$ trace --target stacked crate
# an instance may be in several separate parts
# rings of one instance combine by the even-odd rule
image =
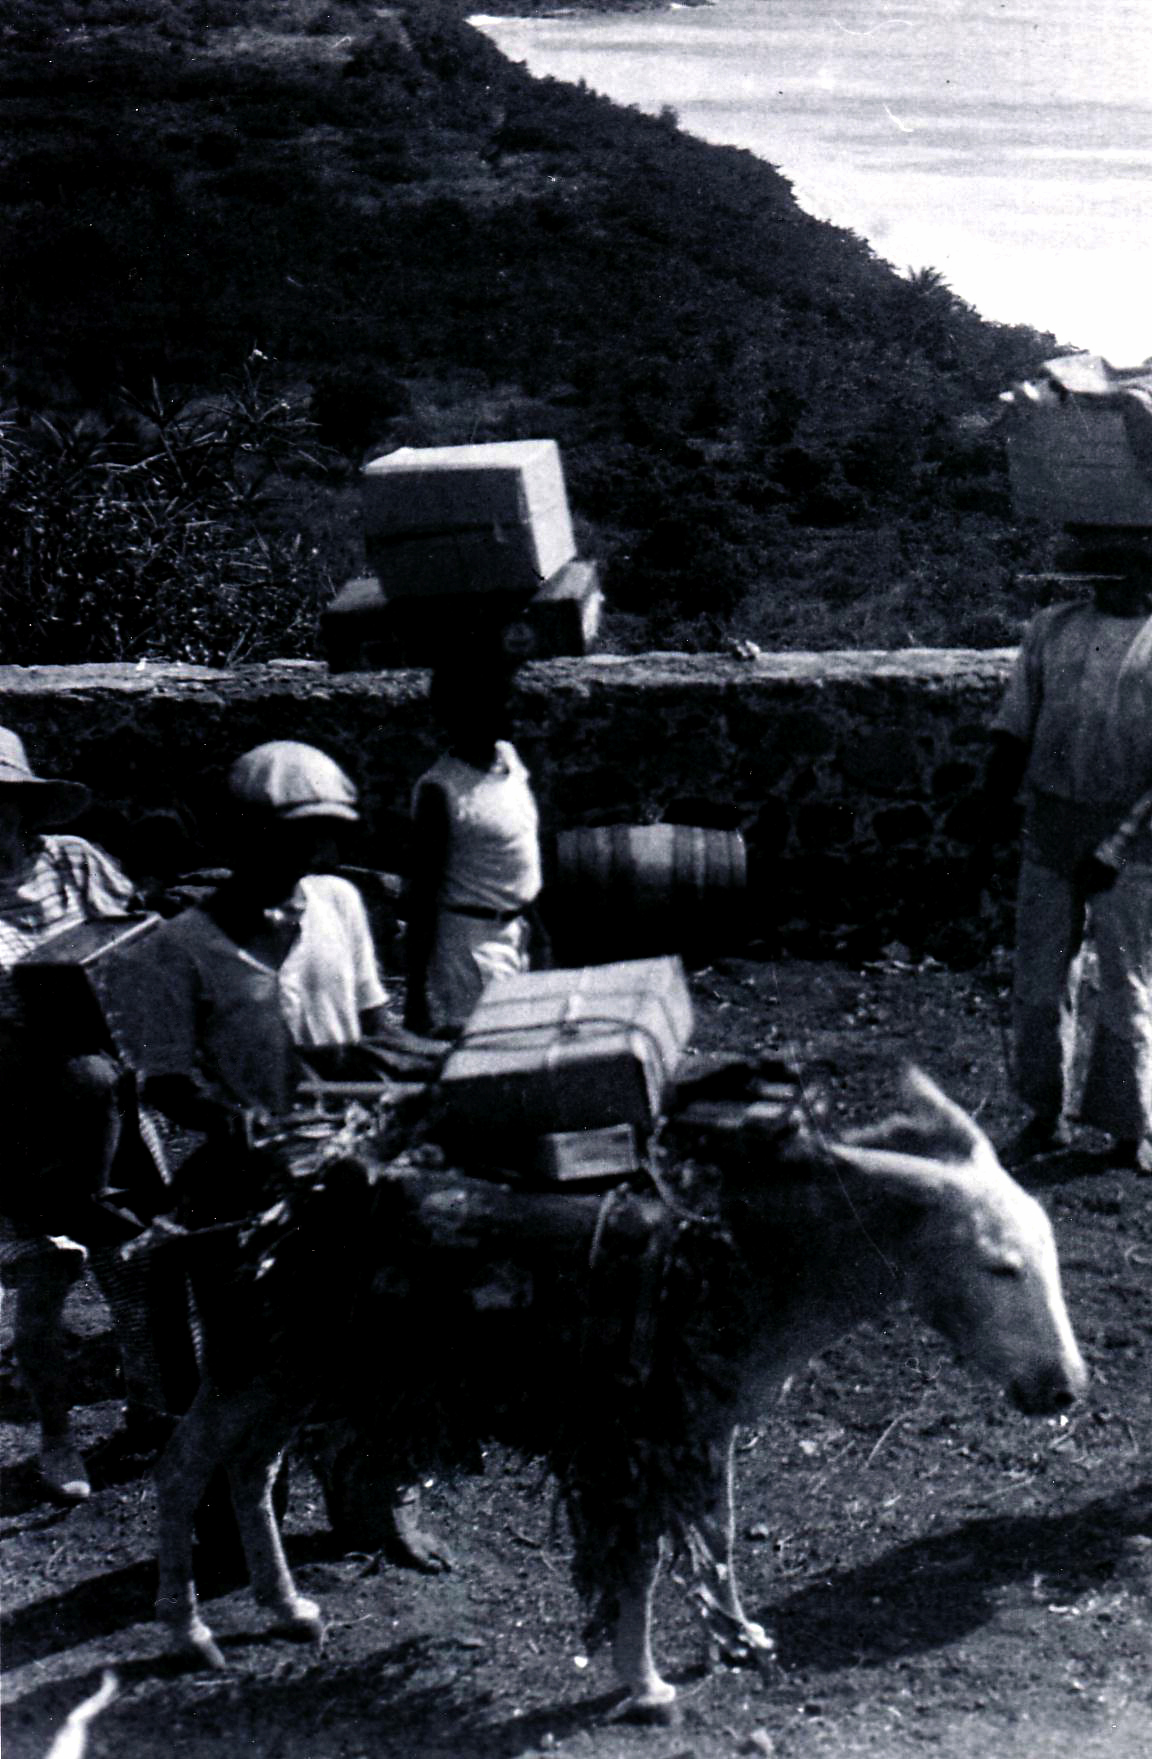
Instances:
[[[693,1029],[692,1007],[681,962],[672,957],[565,970],[530,972],[488,986],[440,1072],[441,1140],[465,1163],[485,1160],[542,1184],[582,1184],[620,1177],[638,1168]]]
[[[577,558],[559,451],[553,439],[434,448],[403,448],[368,462],[361,479],[368,573],[346,584],[322,618],[322,639],[330,666],[337,671],[434,664],[494,639],[516,659],[586,653],[596,637],[602,604],[596,565]]]
[[[1131,534],[1152,531],[1152,360],[1131,369],[1117,369],[1098,355],[1077,353],[1047,361],[1036,380],[1018,384],[1002,396],[1007,408],[1005,434],[1013,497],[1018,514],[1061,525],[1073,534]]]

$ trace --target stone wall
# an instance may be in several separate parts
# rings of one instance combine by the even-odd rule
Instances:
[[[515,705],[515,737],[533,772],[546,828],[667,820],[743,830],[750,852],[755,935],[767,943],[868,954],[892,939],[948,959],[973,955],[1002,931],[1008,875],[1001,869],[982,896],[966,859],[989,722],[1009,672],[1010,651],[909,650],[893,653],[779,654],[748,661],[715,656],[597,657],[530,666],[522,673]],[[367,865],[402,868],[404,813],[411,783],[437,750],[420,671],[331,676],[321,663],[282,662],[221,672],[186,666],[0,668],[0,719],[23,734],[39,769],[88,781],[103,804],[87,826],[141,874],[220,859],[215,789],[233,756],[263,739],[292,736],[330,750],[360,782],[373,829],[359,853]]]

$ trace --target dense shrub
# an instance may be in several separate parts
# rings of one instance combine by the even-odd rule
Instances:
[[[19,664],[158,658],[216,663],[311,652],[318,609],[331,595],[332,580],[304,531],[285,526],[283,488],[325,469],[311,443],[311,425],[293,405],[266,389],[259,374],[251,371],[213,398],[128,400],[112,419],[84,418],[67,425],[9,415],[0,426],[0,660]]]

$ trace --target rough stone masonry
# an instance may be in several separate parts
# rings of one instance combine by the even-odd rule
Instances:
[[[944,958],[965,959],[1002,931],[1010,862],[993,875],[994,910],[968,859],[988,724],[1010,669],[1012,650],[913,650],[766,654],[750,660],[711,655],[599,656],[529,665],[521,675],[515,705],[516,743],[532,769],[546,834],[573,826],[670,821],[742,830],[748,843],[757,930],[768,944],[867,953],[893,939]],[[400,872],[409,789],[435,752],[435,733],[426,707],[427,673],[408,671],[331,675],[322,663],[290,661],[223,670],[152,663],[0,669],[0,719],[21,731],[41,770],[87,781],[102,804],[87,828],[139,872],[212,862],[216,831],[207,803],[233,756],[264,739],[292,737],[322,745],[358,778],[374,833],[365,863]]]

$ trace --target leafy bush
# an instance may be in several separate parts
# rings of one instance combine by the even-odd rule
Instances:
[[[241,377],[212,398],[168,398],[156,388],[147,400],[126,399],[112,420],[83,417],[68,423],[10,413],[0,424],[0,654],[6,664],[63,663],[159,658],[214,664],[312,652],[318,608],[331,597],[333,578],[300,520],[285,519],[286,490],[337,472],[313,445],[313,426],[299,408],[267,388],[258,366],[249,365]]]

